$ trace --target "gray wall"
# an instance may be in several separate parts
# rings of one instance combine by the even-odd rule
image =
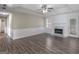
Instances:
[[[18,29],[29,28],[33,28],[36,27],[34,28],[39,27],[44,27],[44,19],[40,16],[33,15],[29,14],[20,13],[16,12],[13,12],[12,15],[12,19],[13,27],[12,25],[13,29]]]

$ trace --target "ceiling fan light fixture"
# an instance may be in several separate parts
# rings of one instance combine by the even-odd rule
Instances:
[[[42,10],[43,13],[47,13],[48,12],[47,9]]]

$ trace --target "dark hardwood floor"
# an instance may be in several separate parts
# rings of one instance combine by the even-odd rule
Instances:
[[[0,52],[3,51],[4,53],[15,54],[79,54],[79,39],[77,38],[73,38],[69,37],[67,38],[55,37],[57,36],[52,36],[46,33],[41,34],[32,36],[19,39],[13,40],[2,34],[0,34]]]

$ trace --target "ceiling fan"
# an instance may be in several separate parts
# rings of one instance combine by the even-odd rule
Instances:
[[[7,5],[5,4],[0,4],[0,16],[5,17],[9,16],[8,15],[8,13],[6,9],[7,9]]]
[[[48,5],[44,4],[43,4],[39,10],[43,13],[51,12],[53,9],[54,8]]]
[[[0,10],[3,11],[5,11],[7,6],[6,4],[1,4],[0,6]]]

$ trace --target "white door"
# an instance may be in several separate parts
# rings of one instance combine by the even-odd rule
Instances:
[[[78,37],[78,17],[74,17],[70,18],[70,36],[77,37]]]

